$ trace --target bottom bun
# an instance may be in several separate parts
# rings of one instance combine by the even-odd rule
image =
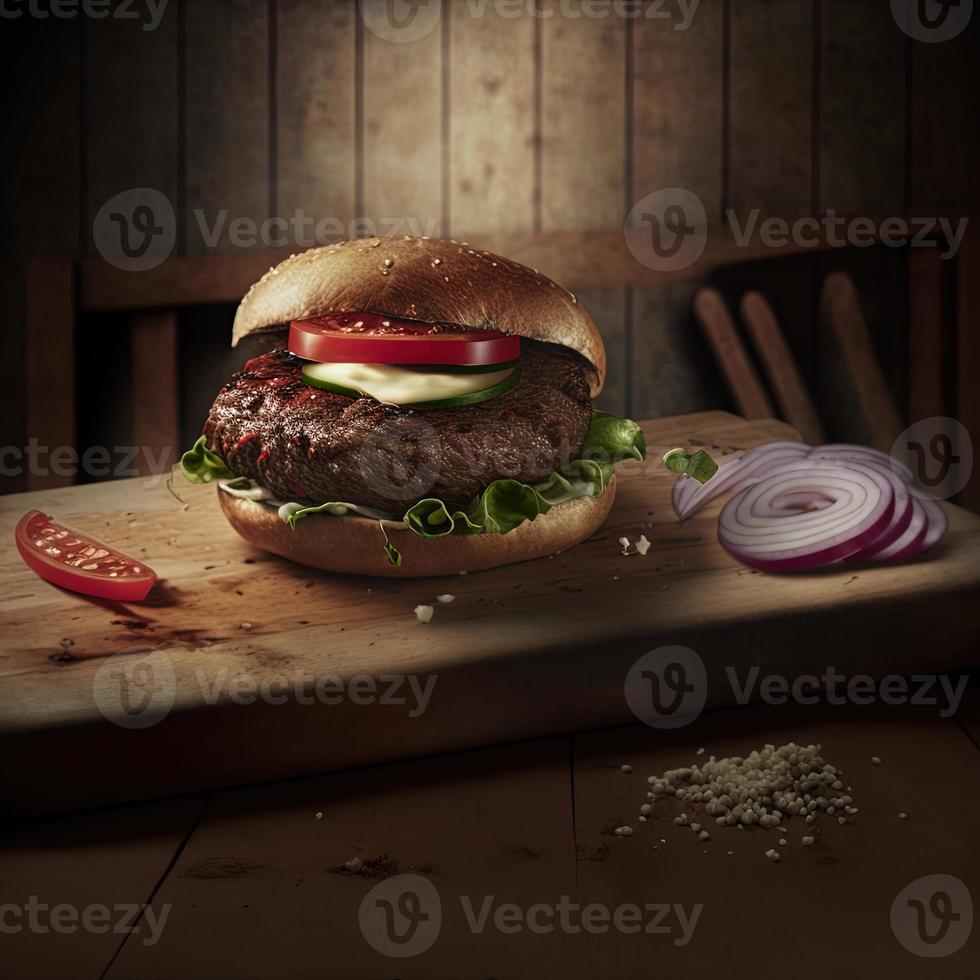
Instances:
[[[386,527],[389,540],[403,555],[402,565],[394,566],[387,559],[377,521],[355,516],[312,515],[299,521],[294,531],[278,517],[276,509],[217,490],[222,510],[236,532],[252,545],[299,563],[332,572],[389,577],[425,577],[480,570],[556,554],[588,538],[605,522],[615,498],[616,482],[614,476],[601,498],[579,497],[554,506],[547,512],[505,534],[455,535],[426,539],[405,528]]]

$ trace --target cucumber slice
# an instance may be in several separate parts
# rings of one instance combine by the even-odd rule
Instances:
[[[521,368],[519,364],[509,373],[507,377],[490,387],[484,388],[466,395],[428,402],[412,403],[408,407],[421,410],[454,408],[481,403],[489,400],[498,396],[516,385],[520,378]]]
[[[459,374],[446,372],[418,371],[393,365],[308,362],[302,368],[303,380],[309,385],[352,398],[368,395],[380,401],[422,409],[457,407],[482,402],[497,396],[517,383],[520,375],[520,365],[492,372]]]

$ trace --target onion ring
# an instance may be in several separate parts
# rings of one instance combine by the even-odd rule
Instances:
[[[787,442],[773,442],[751,449],[736,459],[727,460],[719,464],[719,469],[704,485],[689,477],[683,477],[675,482],[672,493],[672,500],[675,512],[681,521],[691,516],[712,500],[723,493],[742,489],[750,483],[763,477],[777,464],[805,458],[810,451],[810,447],[803,443]]]
[[[726,504],[719,517],[718,538],[722,546],[735,558],[750,566],[766,571],[794,571],[849,558],[878,540],[891,523],[895,506],[893,483],[877,468],[854,462],[813,461],[805,460],[788,465],[745,488]],[[800,492],[822,494],[832,501],[825,508],[800,512],[774,506],[773,501],[784,494]]]

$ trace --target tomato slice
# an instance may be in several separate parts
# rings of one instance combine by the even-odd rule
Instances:
[[[101,598],[124,601],[144,600],[158,578],[151,569],[98,541],[64,527],[42,512],[33,510],[23,516],[16,527],[15,536],[17,547],[22,557],[35,573],[48,582],[72,591]]]
[[[520,354],[520,338],[497,331],[476,331],[451,325],[408,320],[371,313],[335,313],[292,321],[287,348],[301,358],[323,362],[362,363],[414,365],[476,365],[497,364],[517,359]]]

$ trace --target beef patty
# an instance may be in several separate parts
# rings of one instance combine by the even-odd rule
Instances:
[[[464,507],[494,479],[512,477],[524,482],[541,481],[580,450],[592,416],[586,363],[578,354],[528,340],[522,342],[522,374],[519,384],[488,402],[458,408],[420,411],[380,402],[368,396],[353,399],[308,386],[301,379],[301,360],[281,349],[251,359],[216,398],[204,427],[208,448],[220,455],[235,474],[252,478],[282,498],[355,503],[398,514],[422,498],[433,497]]]

